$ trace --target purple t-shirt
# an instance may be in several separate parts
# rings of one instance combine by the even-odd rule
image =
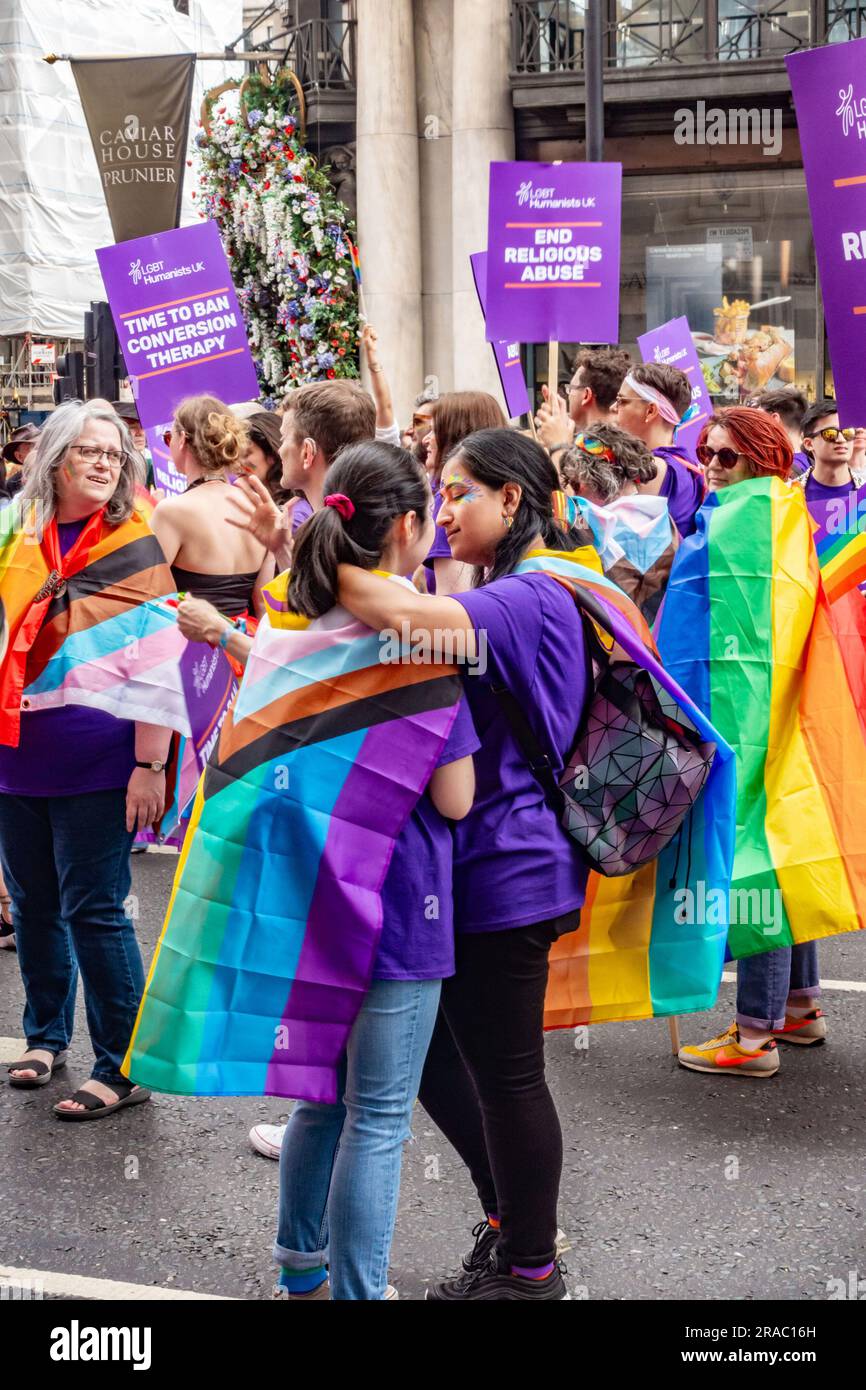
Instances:
[[[81,706],[68,705],[60,708],[21,713],[19,747],[0,746],[0,792],[22,796],[63,796],[125,787],[135,765],[135,726],[133,722],[116,718],[104,712]],[[80,521],[57,525],[61,554],[65,555],[76,541],[89,518]]]
[[[438,813],[426,791],[419,799],[395,846],[382,891],[383,926],[372,977],[381,980],[444,979],[455,972],[452,885],[452,826]],[[466,699],[462,700],[436,766],[440,767],[475,753],[480,746]]]
[[[292,512],[292,520],[291,527],[293,536],[300,527],[308,519],[313,515],[313,509],[306,497],[301,496],[296,502]]]
[[[465,674],[464,685],[481,747],[475,757],[476,793],[473,809],[454,829],[454,905],[456,930],[469,932],[492,931],[536,923],[577,909],[583,904],[588,870],[573,840],[565,833],[533,773],[489,684],[496,678],[505,684],[521,705],[542,747],[548,752],[557,778],[573,746],[587,694],[583,627],[577,608],[567,590],[545,574],[509,575],[482,588],[453,596],[466,610],[479,637],[479,656],[483,659],[482,635],[486,641],[486,674]]]
[[[452,558],[450,547],[444,528],[437,524],[434,539],[430,550],[424,562],[426,573],[427,590],[431,594],[435,594],[436,590],[434,560],[438,558],[448,559]],[[436,522],[444,500],[437,486],[434,490],[433,497],[432,514]]]
[[[807,503],[818,502],[826,502],[844,499],[852,491],[856,490],[856,483],[851,479],[847,482],[838,486],[831,486],[822,484],[815,479],[814,475],[810,475],[807,479],[805,485],[805,495]]]
[[[812,460],[808,454],[802,451],[794,452],[791,474],[792,478],[807,472],[811,465]]]
[[[694,518],[704,499],[705,489],[701,474],[686,466],[681,457],[683,451],[674,446],[661,446],[652,451],[655,456],[665,461],[668,467],[658,495],[668,500],[670,514],[682,537],[690,535],[695,528]]]

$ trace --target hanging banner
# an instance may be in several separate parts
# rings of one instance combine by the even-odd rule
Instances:
[[[525,162],[491,162],[489,200],[486,335],[489,341],[616,343],[618,338],[622,165],[617,163],[541,163]]]
[[[179,222],[195,63],[195,54],[180,54],[112,60],[70,60],[96,157],[114,235],[118,242],[177,227]]]
[[[691,385],[691,405],[683,422],[675,431],[675,444],[683,448],[694,460],[697,441],[702,429],[714,411],[687,318],[680,316],[643,335],[638,336],[637,343],[643,362],[675,367],[685,373]]]
[[[257,399],[260,389],[232,279],[215,222],[207,222],[99,249],[96,253],[142,424],[146,429],[172,421],[176,405],[187,396],[208,392],[227,403]]]
[[[509,418],[514,419],[531,412],[531,408],[520,353],[520,342],[499,341],[491,343]],[[469,255],[475,286],[483,316],[486,320],[486,301],[487,251]]]
[[[798,125],[836,398],[842,427],[857,427],[866,422],[866,377],[863,366],[866,355],[866,38],[798,52],[786,58]]]

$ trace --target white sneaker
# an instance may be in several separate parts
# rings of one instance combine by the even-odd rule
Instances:
[[[283,1135],[286,1127],[285,1125],[260,1124],[253,1127],[249,1133],[249,1141],[254,1150],[265,1157],[275,1160],[279,1160]]]

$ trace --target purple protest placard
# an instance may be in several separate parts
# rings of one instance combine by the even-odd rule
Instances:
[[[187,489],[187,481],[184,475],[178,473],[174,467],[169,449],[164,440],[164,434],[170,427],[172,422],[170,421],[146,428],[145,433],[153,468],[155,486],[163,490],[167,496],[182,494]]]
[[[491,343],[509,418],[513,419],[532,412],[520,355],[520,342],[499,341]],[[470,254],[470,263],[482,313],[486,317],[486,278],[487,252]]]
[[[610,163],[493,162],[490,166],[486,335],[489,341],[547,342],[552,341],[607,343],[618,341],[622,165]]]
[[[226,714],[237,689],[234,673],[224,652],[205,643],[189,642],[180,660],[180,670],[191,731],[191,744],[199,770],[203,769],[214,746]]]
[[[692,459],[701,430],[714,411],[686,316],[682,316],[671,320],[643,335],[638,336],[637,342],[644,363],[656,363],[676,367],[688,376],[692,392],[691,405],[687,413],[690,417],[675,431],[675,443],[686,449]]]
[[[798,52],[786,58],[798,124],[836,397],[842,427],[866,425],[866,164],[866,38]]]
[[[216,223],[209,222],[173,230],[99,249],[96,253],[142,424],[147,427],[171,419],[178,403],[186,396],[207,392],[228,403],[258,398],[259,387],[242,317]]]

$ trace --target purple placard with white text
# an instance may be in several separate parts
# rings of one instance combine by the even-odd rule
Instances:
[[[696,409],[693,419],[678,427],[675,434],[675,443],[685,448],[694,460],[698,436],[714,410],[686,316],[680,316],[643,335],[638,336],[637,340],[643,363],[656,363],[675,367],[687,374],[691,387],[691,406]]]
[[[545,163],[521,161],[490,163],[486,334],[488,341],[613,343],[618,342],[622,168],[618,163]]]
[[[237,688],[233,671],[224,652],[205,643],[189,642],[180,660],[180,669],[192,735],[192,744],[199,770],[203,769],[216,742],[219,731]]]
[[[187,479],[175,470],[171,457],[170,451],[164,440],[164,434],[171,426],[171,420],[166,424],[160,424],[144,429],[152,462],[155,486],[161,489],[168,496],[182,494],[187,488]]]
[[[245,327],[216,223],[210,221],[101,248],[96,253],[142,424],[146,427],[171,419],[182,398],[201,393],[211,394],[228,403],[258,398],[259,387]]]
[[[520,355],[520,342],[499,341],[491,343],[509,418],[513,419],[532,412]],[[480,252],[469,255],[476,290],[482,313],[485,317],[487,252]]]
[[[866,175],[866,38],[793,53],[786,58],[798,125],[836,398],[842,427],[856,427],[866,424]]]

